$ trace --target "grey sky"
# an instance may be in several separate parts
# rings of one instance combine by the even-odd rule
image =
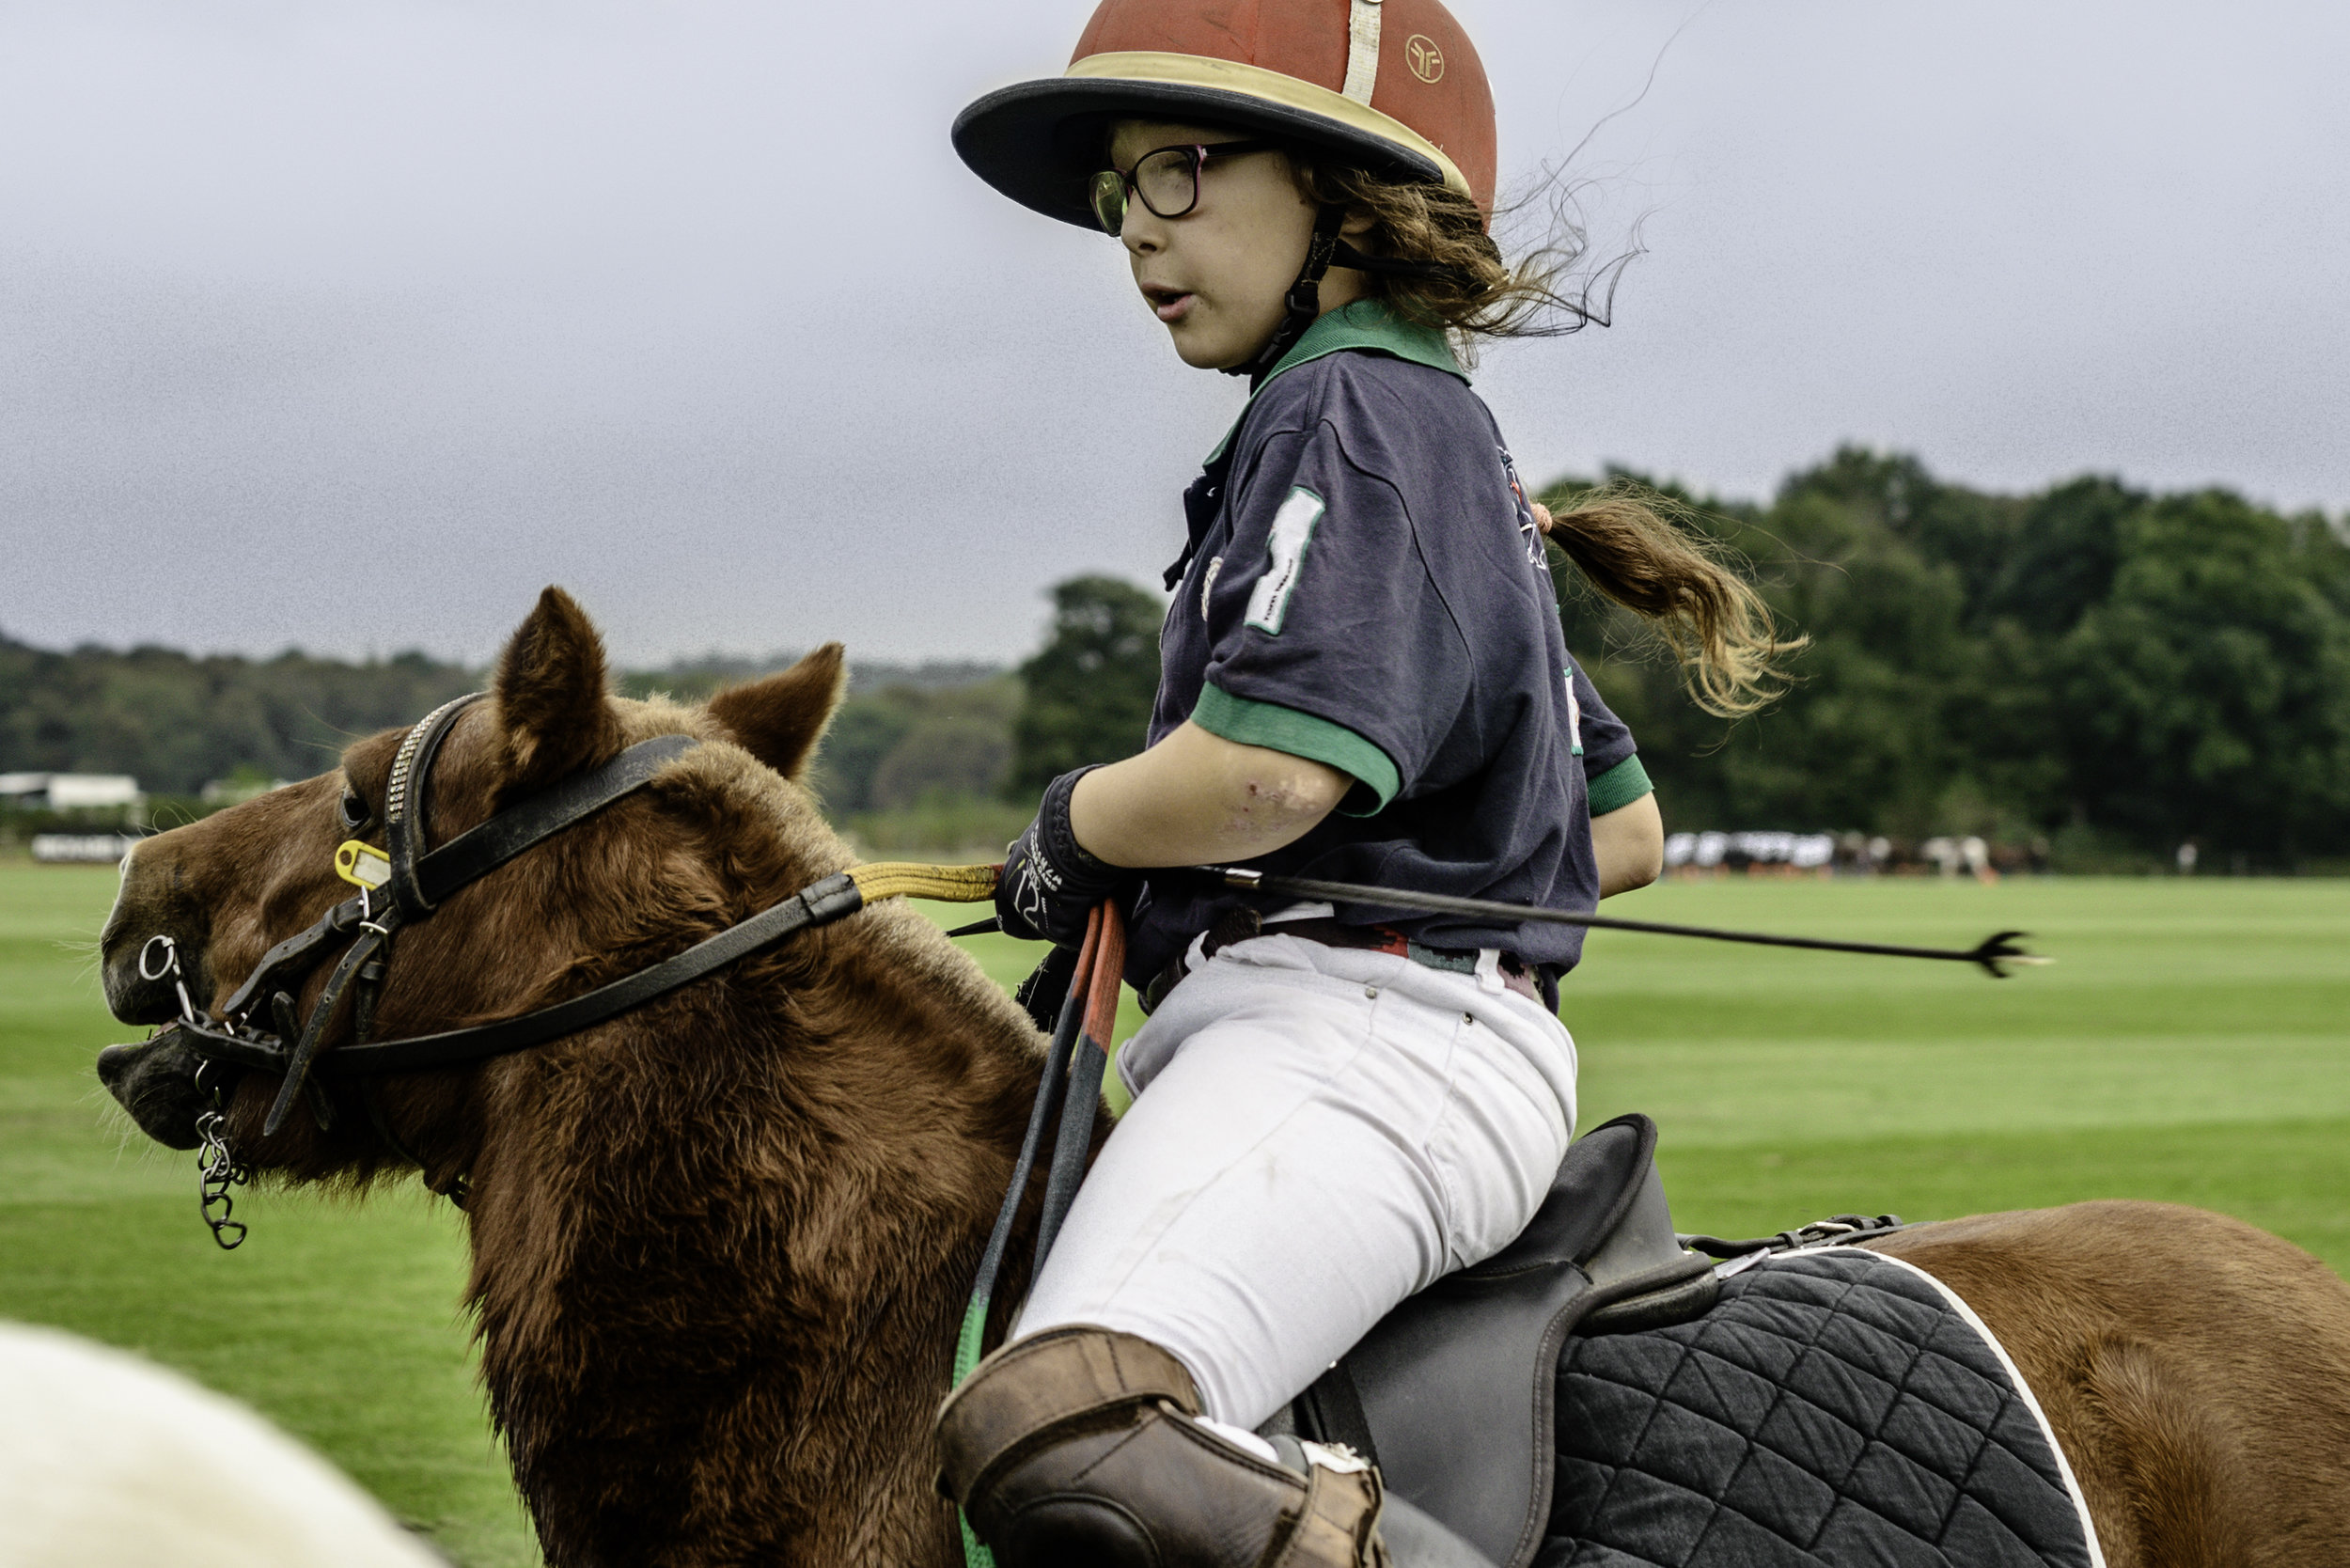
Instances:
[[[1028,215],[969,178],[946,144],[951,115],[987,86],[1059,69],[1089,0],[822,6],[711,0],[0,1],[0,631],[31,641],[488,656],[545,581],[577,590],[626,660],[842,639],[868,657],[1016,656],[1038,636],[1045,583],[1080,569],[1151,580],[1180,540],[1179,491],[1238,405],[1239,386],[1175,362],[1108,242]],[[2016,488],[2091,468],[2165,487],[2220,480],[2286,506],[2350,507],[2350,8],[2316,0],[1890,6],[1880,0],[1454,0],[1496,81],[1505,180],[1522,181],[1633,99],[1674,30],[1648,97],[1604,125],[1578,161],[1600,245],[1648,220],[1610,331],[1491,351],[1478,377],[1529,478],[1621,462],[1747,496],[1848,439],[1913,449],[1951,478]]]

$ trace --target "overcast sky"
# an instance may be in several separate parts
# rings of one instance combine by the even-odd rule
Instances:
[[[854,655],[1017,657],[1038,639],[1045,584],[1082,569],[1152,581],[1181,541],[1179,492],[1239,405],[1240,386],[1176,361],[1108,241],[1029,215],[966,174],[946,140],[956,109],[987,87],[1060,69],[1088,0],[916,0],[850,6],[723,0],[0,0],[0,631],[25,641],[487,657],[547,581],[577,591],[625,661],[847,640]],[[1495,79],[1505,184],[1521,185],[1606,121],[1576,162],[1596,243],[1619,246],[1638,220],[1650,252],[1624,275],[1612,330],[1490,352],[1478,378],[1529,478],[1621,463],[1747,497],[1848,440],[1912,450],[1951,478],[2015,489],[2093,469],[2160,488],[2221,481],[2280,505],[2350,509],[2350,8],[2336,0],[2044,0],[1930,6],[1853,0],[1454,0]]]

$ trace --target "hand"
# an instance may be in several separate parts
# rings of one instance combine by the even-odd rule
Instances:
[[[1065,948],[1082,944],[1089,912],[1135,874],[1102,861],[1079,845],[1070,823],[1070,800],[1078,779],[1092,769],[1083,768],[1058,777],[1047,787],[1036,819],[1009,847],[995,902],[1003,933],[1026,940],[1048,940]]]

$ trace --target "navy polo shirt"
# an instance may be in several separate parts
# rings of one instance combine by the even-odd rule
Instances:
[[[1149,737],[1152,745],[1187,719],[1217,735],[1330,764],[1356,781],[1339,809],[1297,841],[1246,864],[1271,872],[1589,911],[1599,891],[1588,821],[1650,792],[1632,737],[1567,654],[1542,540],[1502,437],[1438,331],[1405,321],[1373,300],[1320,317],[1260,387],[1185,498],[1190,543],[1168,578],[1175,594],[1161,636],[1162,679]],[[1246,904],[1269,912],[1291,901],[1208,888],[1163,872],[1147,880],[1132,923],[1128,979],[1144,984],[1228,908]],[[1579,959],[1581,928],[1430,915],[1350,903],[1336,910],[1344,922],[1387,925],[1432,948],[1504,949],[1558,973]]]

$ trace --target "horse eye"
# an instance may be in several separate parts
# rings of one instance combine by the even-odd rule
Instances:
[[[372,813],[365,798],[354,789],[348,789],[342,796],[339,805],[339,812],[342,823],[346,830],[354,832],[366,825],[371,818]]]

